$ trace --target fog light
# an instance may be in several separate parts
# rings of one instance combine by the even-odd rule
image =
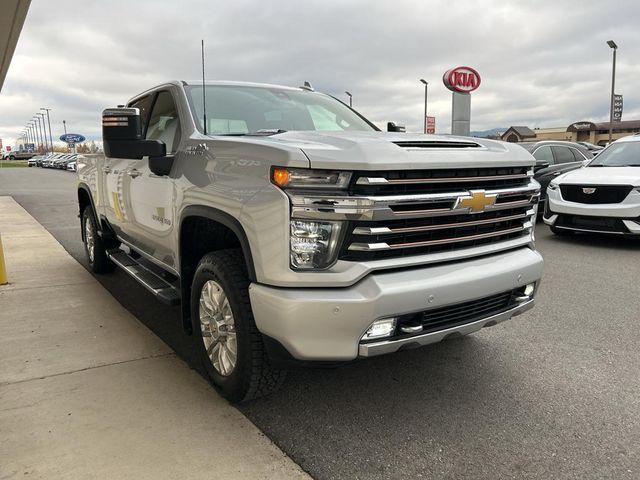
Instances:
[[[515,298],[516,301],[521,303],[522,302],[528,301],[532,299],[535,289],[535,283],[530,283],[525,286],[523,290],[522,289]]]
[[[386,337],[391,336],[394,332],[396,327],[397,319],[395,318],[388,318],[384,319],[378,320],[372,324],[362,338],[362,340],[368,340]]]

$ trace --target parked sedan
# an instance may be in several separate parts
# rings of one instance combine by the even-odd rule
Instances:
[[[575,143],[577,143],[588,149],[592,154],[594,156],[595,156],[603,150],[605,148],[602,146],[596,145],[589,142],[583,141],[579,141]]]
[[[616,141],[609,146],[584,168],[569,172],[551,181],[548,188],[548,202],[544,214],[544,222],[549,225],[553,233],[560,235],[570,234],[577,231],[614,234],[640,237],[640,137],[630,136]]]
[[[546,193],[547,187],[552,179],[564,173],[581,167],[585,161],[589,161],[594,158],[588,149],[576,143],[565,141],[541,141],[537,142],[524,142],[519,144],[529,151],[536,158],[536,165],[534,168],[534,177],[541,185],[541,192],[540,203],[538,211],[541,216],[546,200]]]

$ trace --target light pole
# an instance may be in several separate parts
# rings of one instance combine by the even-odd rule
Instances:
[[[352,107],[352,94],[350,92],[346,91],[344,92],[348,95],[349,99],[349,106]]]
[[[39,123],[36,119],[36,117],[32,117],[32,123],[34,127],[36,135],[36,140],[37,146],[36,150],[37,150],[39,154],[41,149],[42,144],[40,134],[39,127]]]
[[[423,79],[420,79],[420,82],[424,84],[425,88],[424,101],[424,131],[423,133],[427,134],[427,108],[428,88],[428,82]]]
[[[609,138],[609,143],[613,142],[612,141],[613,117],[614,105],[615,78],[616,60],[617,44],[612,40],[608,40],[607,44],[613,51],[612,79],[611,89],[610,108],[610,115]]]
[[[67,133],[66,124],[66,120],[63,120],[63,124],[65,136]]]
[[[45,108],[41,107],[40,110],[42,110],[46,111],[47,121],[49,133],[49,137],[51,145],[51,153],[53,153],[53,141],[51,131],[50,118],[49,111],[52,109],[48,108]]]
[[[46,152],[49,148],[46,132],[45,125],[45,115],[42,113],[36,113],[35,115],[38,117],[41,122],[41,126],[42,130],[41,130],[43,138],[44,138],[45,146],[45,150]]]

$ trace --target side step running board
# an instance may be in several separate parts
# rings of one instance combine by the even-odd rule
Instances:
[[[179,290],[162,278],[138,262],[125,252],[119,249],[113,249],[106,252],[111,261],[135,279],[155,296],[159,300],[168,305],[179,305],[181,300]]]

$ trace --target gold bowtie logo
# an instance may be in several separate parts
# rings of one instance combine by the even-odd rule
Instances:
[[[469,208],[471,212],[483,212],[486,207],[496,203],[497,196],[496,194],[488,195],[485,194],[484,190],[472,190],[468,196],[458,197],[457,203],[454,207],[455,209],[462,208]]]

